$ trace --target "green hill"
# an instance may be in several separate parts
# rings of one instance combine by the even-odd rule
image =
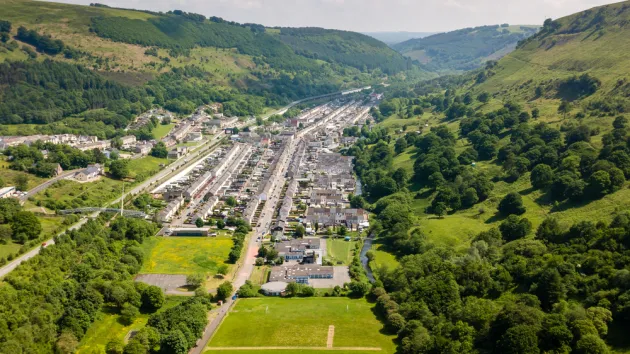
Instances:
[[[511,26],[505,25],[486,26],[462,29],[450,32],[436,34],[423,38],[411,39],[393,46],[398,51],[404,55],[420,62],[425,69],[436,72],[443,72],[464,71],[477,68],[488,60],[497,59],[512,51],[518,42],[536,33],[537,26]]]
[[[630,342],[627,335],[630,324],[630,282],[626,281],[630,264],[630,184],[630,131],[628,42],[630,38],[630,1],[592,9],[554,21],[548,20],[539,34],[519,42],[516,50],[498,61],[490,61],[482,68],[457,76],[446,76],[405,88],[399,86],[386,92],[386,98],[373,113],[378,123],[373,129],[347,129],[345,134],[365,137],[346,152],[356,157],[355,170],[365,186],[362,197],[353,197],[352,204],[366,206],[376,215],[370,220],[379,252],[387,251],[396,256],[401,266],[393,270],[382,268],[375,271],[384,289],[374,290],[389,325],[399,329],[402,353],[448,352],[537,353],[565,352],[592,353],[628,353]]]
[[[122,125],[132,117],[153,104],[164,106],[178,113],[190,113],[196,106],[213,101],[226,103],[231,115],[259,115],[266,106],[277,106],[298,99],[380,81],[387,75],[395,75],[412,67],[408,60],[376,39],[357,33],[319,29],[268,29],[258,24],[243,24],[176,10],[165,13],[110,8],[99,4],[84,6],[32,1],[0,0],[0,20],[6,23],[0,43],[0,63],[14,63],[0,66],[0,124],[49,124],[96,109],[109,111],[101,121],[116,121]],[[92,79],[101,87],[85,86],[85,90],[77,91],[75,85],[66,85],[62,79],[63,73],[76,72],[70,76],[77,83]],[[29,62],[29,69],[42,74],[35,80],[20,74],[21,67],[15,62]],[[46,71],[53,69],[57,72],[47,76]]]
[[[363,34],[370,36],[379,40],[391,46],[408,40],[419,38],[423,38],[432,35],[436,34],[436,32],[408,32],[402,31],[400,32],[363,32]]]

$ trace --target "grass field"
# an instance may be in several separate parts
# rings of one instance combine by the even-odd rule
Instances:
[[[10,255],[18,252],[22,245],[11,241],[6,244],[0,244],[0,258],[5,258]]]
[[[371,249],[375,256],[374,260],[370,264],[370,268],[371,266],[373,271],[381,267],[386,267],[391,270],[397,267],[399,263],[395,256],[385,250],[382,244],[374,243]]]
[[[151,156],[147,156],[137,159],[129,160],[129,169],[131,172],[133,178],[137,177],[141,175],[146,176],[152,175],[158,173],[162,169],[161,164],[167,164],[170,162],[166,159],[162,159]]]
[[[326,242],[327,247],[328,257],[335,265],[339,261],[346,265],[350,264],[354,255],[354,248],[357,241],[346,241],[342,239],[327,239]]]
[[[4,160],[0,160],[0,177],[4,182],[6,186],[16,186],[16,180],[18,176],[26,176],[28,180],[28,189],[31,189],[44,182],[45,179],[23,172],[9,169],[9,162]]]
[[[211,238],[209,237],[154,237],[144,241],[142,246],[145,252],[145,260],[140,273],[149,274],[187,274],[202,273],[210,275],[215,275],[219,266],[226,263],[225,262],[233,244],[232,238],[224,237]]]
[[[329,326],[334,325],[333,347],[360,347],[381,348],[380,353],[391,354],[395,353],[394,336],[382,334],[383,326],[372,312],[373,304],[368,303],[365,299],[354,300],[347,298],[259,298],[255,299],[240,299],[220,326],[209,344],[207,354],[214,347],[301,347],[288,350],[269,350],[270,353],[319,353],[323,350],[308,350],[308,347],[326,347]],[[235,350],[229,352],[238,353],[252,352]],[[362,351],[351,351],[356,354]]]
[[[161,124],[156,127],[152,132],[156,140],[159,140],[168,134],[170,131],[175,125],[174,123],[170,123],[172,124],[167,124],[165,125]]]
[[[150,315],[148,314],[142,314],[130,325],[124,325],[119,322],[119,314],[110,308],[105,308],[98,313],[96,321],[89,328],[85,336],[81,341],[76,353],[81,354],[104,353],[107,343],[115,339],[124,340],[129,331],[142,329],[146,324]],[[176,305],[187,299],[187,297],[168,296],[163,306],[159,311],[163,311]]]

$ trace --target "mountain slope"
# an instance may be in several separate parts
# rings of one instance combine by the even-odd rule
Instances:
[[[627,55],[630,50],[630,1],[600,7],[553,21],[548,21],[541,32],[521,43],[517,49],[499,61],[497,65],[484,71],[482,81],[476,88],[505,97],[534,102],[544,102],[548,99],[563,99],[574,100],[580,98],[587,102],[596,102],[613,99],[622,102],[622,112],[630,109],[627,100],[630,90],[630,59]],[[575,76],[581,76],[587,74],[601,84],[596,91],[580,97],[567,97],[561,86],[563,82]]]
[[[121,84],[140,87],[138,96],[94,100],[87,91],[71,105],[51,98],[47,89],[65,92],[63,81],[55,79],[62,72],[72,72],[77,69],[50,65],[33,69],[44,74],[42,80],[31,82],[22,81],[17,86],[29,96],[13,91],[6,95],[7,86],[0,86],[0,123],[51,123],[90,110],[103,108],[128,118],[152,104],[166,106],[178,113],[189,113],[196,107],[210,101],[235,102],[226,106],[237,108],[231,114],[245,115],[261,113],[265,106],[276,106],[298,99],[381,81],[387,75],[394,75],[411,67],[409,60],[377,40],[357,33],[319,29],[269,29],[257,24],[240,24],[215,17],[207,18],[201,15],[174,10],[167,13],[109,8],[103,5],[82,6],[44,2],[13,0],[0,0],[0,21],[7,21],[0,42],[0,61],[34,61],[33,67],[47,60],[88,68],[101,77]],[[4,79],[21,76],[15,72],[20,66],[0,67]],[[44,75],[51,67],[59,71],[53,75]],[[39,97],[41,104],[33,105],[28,102]],[[68,97],[75,97],[78,92],[67,92]],[[6,102],[11,97],[26,98]]]
[[[403,31],[399,32],[363,32],[363,34],[370,36],[383,42],[391,46],[405,41],[413,39],[422,38],[436,34],[436,32],[406,32]]]
[[[497,59],[514,49],[517,42],[535,33],[537,29],[533,26],[521,26],[497,25],[463,29],[451,32],[436,34],[428,37],[417,39],[412,39],[395,45],[392,47],[408,57],[418,60],[427,70],[439,72],[470,70],[478,67],[485,61],[491,59]]]

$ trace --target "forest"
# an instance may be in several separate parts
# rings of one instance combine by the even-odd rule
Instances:
[[[163,305],[164,299],[161,289],[132,281],[132,277],[138,272],[143,261],[143,252],[138,246],[146,238],[156,234],[156,225],[142,220],[118,218],[105,227],[111,215],[101,215],[95,220],[91,220],[78,230],[69,231],[55,239],[55,246],[43,249],[38,256],[25,263],[5,277],[5,286],[0,287],[0,353],[73,352],[98,313],[104,306],[122,314],[126,318],[133,320],[139,311],[154,313]],[[208,298],[195,297],[167,311],[150,317],[148,326],[128,343],[125,352],[145,353],[162,349],[170,353],[185,353],[199,338],[207,322],[205,314],[209,305]],[[115,342],[112,347],[120,344]]]

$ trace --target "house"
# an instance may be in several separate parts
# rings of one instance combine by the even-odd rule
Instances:
[[[63,169],[60,164],[56,164],[54,174],[54,176],[58,176],[62,174],[63,173]]]
[[[92,150],[95,149],[102,150],[111,147],[111,141],[109,140],[101,140],[103,141],[89,142],[83,143],[76,146],[76,148],[82,151]]]
[[[0,188],[0,199],[9,198],[13,197],[16,192],[16,187],[12,186],[7,186],[9,187]]]
[[[136,141],[136,137],[134,135],[130,135],[128,136],[123,136],[121,139],[123,149],[124,148],[131,148]]]
[[[138,144],[137,144],[134,150],[134,152],[138,154],[145,155],[149,154],[152,148],[153,148],[153,144],[151,143],[140,143]]]
[[[307,253],[314,253],[311,251],[320,249],[320,239],[314,238],[310,239],[295,239],[278,243],[274,246],[277,251],[279,256],[284,258],[285,261],[295,260],[302,261],[304,257]]]
[[[188,151],[188,148],[184,146],[180,147],[177,147],[174,149],[170,151],[169,150],[168,157],[170,159],[178,159],[185,155]]]
[[[173,216],[174,216],[184,203],[184,199],[180,197],[173,200],[159,213],[158,214],[158,219],[162,222],[166,222],[171,220]]]
[[[201,132],[192,132],[187,135],[186,140],[187,142],[191,142],[200,141],[203,139],[203,136]]]
[[[364,209],[342,208],[336,208],[308,208],[305,219],[308,223],[315,224],[319,224],[325,226],[344,225],[350,228],[356,227],[367,222],[368,220],[368,214]]]
[[[99,178],[103,173],[103,167],[99,164],[92,165],[88,165],[88,167],[74,175],[74,179],[81,182],[88,182],[93,181]]]

